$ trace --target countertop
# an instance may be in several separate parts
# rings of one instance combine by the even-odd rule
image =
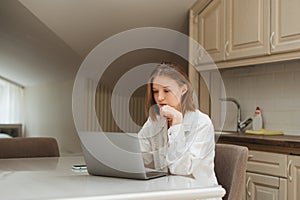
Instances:
[[[257,150],[278,153],[291,154],[296,155],[300,155],[300,136],[280,135],[269,136],[265,135],[256,135],[241,133],[216,133],[216,142],[222,143],[242,145],[243,146],[247,146],[249,150]]]

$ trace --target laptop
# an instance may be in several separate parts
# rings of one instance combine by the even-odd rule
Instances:
[[[80,137],[81,139],[83,153],[86,164],[88,173],[91,175],[105,176],[146,180],[159,177],[168,175],[168,173],[163,171],[150,170],[145,168],[141,151],[140,147],[140,143],[136,133],[103,132],[87,132],[85,133],[81,133]]]

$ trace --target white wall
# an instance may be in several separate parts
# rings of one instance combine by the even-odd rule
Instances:
[[[71,97],[74,77],[82,60],[83,59],[67,45],[18,1],[0,1],[0,22],[1,26],[0,31],[0,72],[1,76],[18,83],[25,87],[24,127],[26,136],[38,136],[42,137],[46,136],[55,137],[59,144],[61,155],[81,152],[79,141],[75,128],[73,120],[71,107],[72,103]]]
[[[61,155],[76,154],[80,154],[81,150],[79,138],[77,134],[73,120],[72,111],[72,94],[73,84],[74,80],[65,80],[67,81],[56,82],[40,85],[30,87],[26,87],[25,92],[25,135],[28,137],[37,137],[35,136],[43,137],[48,136],[56,138],[58,142]]]
[[[242,111],[242,119],[253,116],[256,106],[259,106],[262,110],[264,122],[264,128],[272,130],[282,130],[285,134],[292,135],[300,135],[300,60],[292,61],[268,64],[222,70],[222,75],[226,90],[227,97],[232,97],[237,99],[241,105]],[[231,115],[236,113],[230,113]]]

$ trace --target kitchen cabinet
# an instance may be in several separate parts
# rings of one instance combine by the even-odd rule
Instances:
[[[296,200],[300,199],[300,156],[283,154],[279,153],[273,153],[260,151],[256,151],[250,150],[249,155],[247,166],[245,189],[244,196],[244,200]]]
[[[274,62],[300,59],[300,23],[296,20],[300,18],[300,13],[298,9],[300,6],[300,0],[203,0],[199,0],[190,8],[189,36],[201,44],[219,68],[239,67]],[[210,85],[201,83],[201,77],[192,75],[196,72],[194,66],[199,67],[198,70],[207,71],[210,59],[205,59],[206,54],[200,47],[196,51],[191,44],[189,52],[192,64],[189,65],[189,74],[192,78],[191,82],[196,91],[199,99],[205,99],[199,102],[199,107],[213,107],[211,104],[211,97],[207,89],[210,89]],[[210,110],[206,109],[205,112],[210,114]]]
[[[259,173],[274,176],[283,177],[287,177],[287,172],[286,168],[287,162],[287,155],[283,154],[266,152],[260,151],[249,151],[249,153],[247,165],[247,171]]]
[[[226,23],[226,39],[225,46],[226,60],[237,59],[247,57],[252,57],[257,56],[266,55],[270,53],[269,37],[270,29],[269,23],[270,9],[270,0],[226,0],[227,6],[227,10],[226,14],[227,18]]]
[[[296,59],[300,59],[300,24],[297,20],[300,16],[298,9],[300,6],[300,1],[296,0],[291,0],[287,1],[283,0],[198,0],[190,10],[190,36],[199,42],[210,55],[219,68],[232,67]],[[201,57],[204,53],[199,51],[197,56]]]
[[[270,17],[270,0],[211,0],[206,7],[195,4],[191,9],[190,22],[191,20],[190,26],[193,26],[194,31],[190,31],[190,36],[197,40],[212,58],[216,62],[217,62],[245,57],[251,57],[261,55],[266,55],[270,53],[269,37],[270,29],[269,23]],[[205,54],[199,51],[199,58]],[[204,4],[203,1],[198,1],[198,4]]]
[[[288,174],[288,200],[299,200],[300,198],[300,156],[290,156],[289,154],[288,159],[288,164],[287,168]]]
[[[288,51],[293,51],[300,50],[300,24],[298,20],[296,20],[300,18],[300,14],[299,10],[300,6],[300,0],[272,0],[271,15],[271,36],[270,40],[271,44],[271,52],[276,53]]]
[[[269,191],[267,193],[277,190],[278,196],[277,200],[299,200],[300,198],[300,136],[291,136],[287,135],[277,136],[262,136],[247,134],[231,133],[233,134],[224,134],[220,135],[218,142],[228,144],[247,146],[249,150],[249,155],[247,165],[247,178],[245,184],[249,187],[245,187],[243,200],[247,199],[247,192],[248,190],[253,197],[258,190],[260,193],[265,189]],[[271,179],[280,181],[275,184],[271,181],[265,183],[261,183],[260,179],[264,180],[266,176],[266,180],[272,177]],[[256,200],[265,200],[260,195],[256,195]],[[252,178],[253,175],[261,175],[260,178]],[[271,187],[271,189],[266,189],[266,188]],[[264,185],[260,186],[260,184]]]
[[[246,177],[246,200],[286,200],[286,191],[287,181],[286,179],[272,176],[258,174],[247,172]]]
[[[215,0],[210,2],[207,7],[203,10],[199,7],[193,10],[193,22],[192,26],[196,26],[194,34],[194,38],[198,41],[215,62],[220,61],[225,59],[225,53],[224,49],[225,37],[224,31],[225,21],[225,0]],[[202,57],[204,53],[200,51],[198,59],[200,63]]]
[[[258,151],[249,151],[249,155],[247,165],[245,196],[244,199],[249,200],[287,200],[287,172],[286,168],[287,162],[287,155],[283,154],[273,153]]]

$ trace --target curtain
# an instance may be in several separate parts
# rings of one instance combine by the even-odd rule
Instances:
[[[23,88],[0,78],[0,124],[16,124],[23,123],[23,108],[24,90]]]

